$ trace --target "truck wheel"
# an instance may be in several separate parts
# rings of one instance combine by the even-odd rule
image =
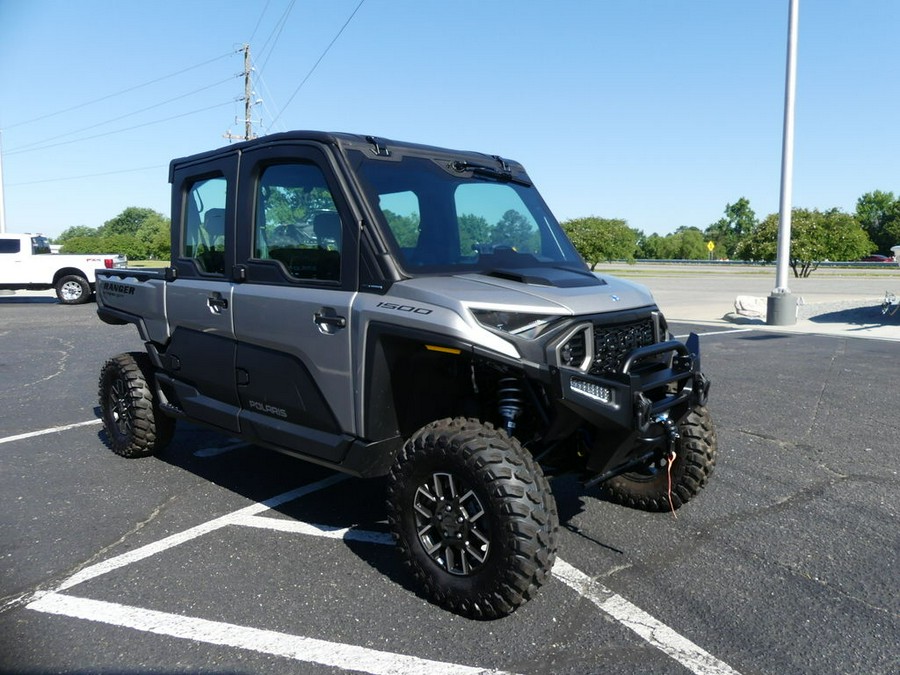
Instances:
[[[88,281],[83,277],[76,275],[67,275],[59,279],[55,288],[58,299],[61,304],[73,305],[87,303],[91,296],[91,290]]]
[[[697,406],[680,423],[678,429],[681,437],[676,444],[676,458],[671,469],[671,505],[669,501],[669,472],[665,462],[656,463],[642,470],[613,477],[605,483],[611,501],[631,507],[649,511],[662,511],[678,508],[695,497],[706,484],[716,463],[717,443],[714,427],[707,408]]]
[[[388,499],[389,521],[405,563],[410,568],[424,595],[435,603],[464,616],[487,619],[508,615],[532,597],[549,576],[557,551],[558,521],[555,499],[539,466],[517,440],[481,421],[459,418],[436,421],[417,431],[406,444],[392,468]]]
[[[141,457],[155,454],[168,444],[174,432],[175,422],[159,410],[150,384],[152,380],[152,368],[147,354],[134,352],[119,355],[108,360],[102,368],[99,383],[99,400],[103,422],[111,449],[117,454],[129,458]]]

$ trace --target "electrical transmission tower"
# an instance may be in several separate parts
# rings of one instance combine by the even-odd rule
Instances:
[[[250,140],[257,137],[253,130],[252,110],[253,106],[261,102],[261,100],[254,100],[254,95],[251,76],[252,72],[252,68],[250,56],[250,44],[244,44],[241,50],[244,55],[244,68],[243,72],[244,82],[244,95],[240,98],[244,103],[244,135],[232,134],[229,130],[222,136],[230,140]],[[236,118],[235,123],[239,122]]]

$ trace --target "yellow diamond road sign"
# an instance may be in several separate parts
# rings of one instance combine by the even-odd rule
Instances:
[[[713,251],[715,247],[715,243],[713,241],[709,241],[707,244],[707,247],[710,252],[712,252]]]

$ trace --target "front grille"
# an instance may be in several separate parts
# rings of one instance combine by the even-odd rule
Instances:
[[[594,359],[589,370],[590,374],[598,376],[608,375],[617,371],[628,354],[637,348],[656,344],[653,318],[649,317],[639,321],[625,324],[611,325],[605,325],[599,324],[594,326]]]

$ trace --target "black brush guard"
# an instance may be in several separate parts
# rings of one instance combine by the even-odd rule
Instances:
[[[574,368],[553,368],[554,388],[561,402],[594,429],[597,436],[604,441],[602,457],[592,456],[588,466],[600,474],[590,481],[592,485],[640,467],[668,453],[677,438],[677,424],[693,407],[706,405],[710,382],[702,372],[698,336],[692,333],[686,343],[670,340],[635,349],[624,358],[616,371],[602,376],[593,376]],[[586,389],[603,394],[598,396],[585,393]],[[652,426],[658,433],[650,434]]]

